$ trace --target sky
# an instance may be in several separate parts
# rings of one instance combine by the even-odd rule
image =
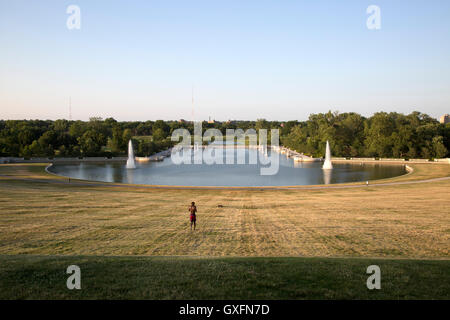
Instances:
[[[104,0],[40,1],[0,0],[0,119],[68,119],[71,103],[71,119],[87,120],[91,117],[114,118],[121,121],[138,120],[205,120],[209,118],[217,120],[239,119],[306,120],[310,114],[329,111],[354,112],[369,116],[378,111],[409,113],[416,110],[437,117],[450,112],[450,1],[444,0],[339,0],[271,0],[216,0],[108,1]],[[365,23],[371,15],[365,12],[370,4],[380,7],[380,29],[369,29]],[[70,4],[80,7],[80,29],[67,29],[67,19],[72,15],[65,12]],[[192,117],[192,90],[194,98],[194,113]]]

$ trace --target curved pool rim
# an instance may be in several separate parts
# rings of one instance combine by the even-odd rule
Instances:
[[[395,180],[403,178],[414,173],[414,168],[403,162],[397,162],[377,160],[376,164],[385,165],[404,165],[406,173],[400,175],[378,179],[368,180],[369,184],[368,186],[365,181],[360,181],[346,182],[327,184],[295,185],[282,186],[278,185],[270,186],[265,185],[261,186],[206,186],[184,185],[149,184],[137,184],[121,182],[112,182],[97,180],[74,178],[53,172],[49,170],[54,164],[53,162],[46,166],[45,171],[51,175],[66,179],[70,179],[77,182],[84,182],[88,185],[125,187],[129,186],[146,188],[163,189],[243,189],[266,189],[270,190],[277,189],[332,189],[346,187],[359,187],[383,185],[384,182],[388,183],[392,180]],[[362,160],[357,162],[367,164],[373,164],[373,161]],[[345,163],[340,160],[335,163]],[[398,181],[400,183],[404,183],[408,181]],[[77,164],[82,163],[82,161],[76,162]],[[117,161],[125,164],[127,162]],[[392,183],[396,183],[397,181],[392,181]]]

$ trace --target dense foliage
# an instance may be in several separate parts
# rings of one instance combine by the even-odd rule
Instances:
[[[226,129],[280,129],[281,144],[301,152],[315,156],[323,156],[326,141],[329,140],[335,156],[355,157],[436,158],[449,157],[450,143],[450,124],[442,124],[425,114],[414,112],[408,115],[380,112],[367,119],[356,113],[336,113],[329,112],[325,114],[312,114],[307,121],[296,121],[280,122],[261,119],[254,121],[242,121],[203,123],[203,129],[216,128],[225,134]],[[92,117],[89,122],[60,120],[10,120],[0,121],[0,156],[40,157],[97,156],[114,156],[126,154],[128,140],[133,139],[137,155],[149,155],[172,146],[174,142],[170,141],[171,133],[178,128],[185,128],[193,133],[193,125],[189,122],[170,121],[118,122],[111,118],[104,120]]]
[[[140,155],[149,155],[172,146],[170,141],[167,137],[169,130],[166,123],[162,121],[132,122],[118,122],[111,118],[104,120],[97,118],[91,118],[89,122],[60,120],[53,121],[31,120],[14,120],[0,121],[0,156],[43,157],[50,157],[110,156],[125,155],[127,150],[127,143],[134,135],[150,135],[154,133],[152,139],[133,139],[136,153]]]
[[[450,124],[442,124],[425,114],[414,112],[408,115],[380,112],[369,118],[365,118],[355,113],[330,113],[324,114],[317,114],[311,115],[308,121],[300,123],[292,128],[287,135],[282,137],[283,144],[299,151],[317,156],[323,156],[326,140],[329,140],[334,155],[344,157],[373,157],[408,158],[441,158],[449,155],[450,145]]]

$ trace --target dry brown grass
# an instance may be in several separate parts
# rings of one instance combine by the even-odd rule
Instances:
[[[304,190],[254,190],[142,189],[119,187],[86,186],[14,180],[4,176],[0,178],[0,254],[127,255],[255,256],[354,256],[426,258],[449,258],[450,230],[450,180],[423,183],[362,188]],[[0,166],[0,174],[17,175],[21,178],[57,179],[43,172],[43,166]],[[415,173],[396,180],[405,180],[450,175],[450,165],[414,164]],[[198,229],[194,232],[189,231],[187,207],[191,201],[196,201],[198,208]]]

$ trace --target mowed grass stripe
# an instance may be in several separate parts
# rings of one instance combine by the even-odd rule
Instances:
[[[129,255],[243,256],[325,256],[427,258],[449,259],[450,227],[450,196],[450,180],[428,183],[367,188],[315,190],[213,190],[133,189],[51,184],[26,181],[0,180],[0,254]],[[413,165],[424,178],[438,174],[445,177],[450,171],[450,165]],[[46,175],[42,166],[0,166],[0,172],[11,174],[19,167],[21,177],[29,170],[31,176]],[[198,230],[190,232],[187,207],[191,201],[196,201],[198,208]]]

